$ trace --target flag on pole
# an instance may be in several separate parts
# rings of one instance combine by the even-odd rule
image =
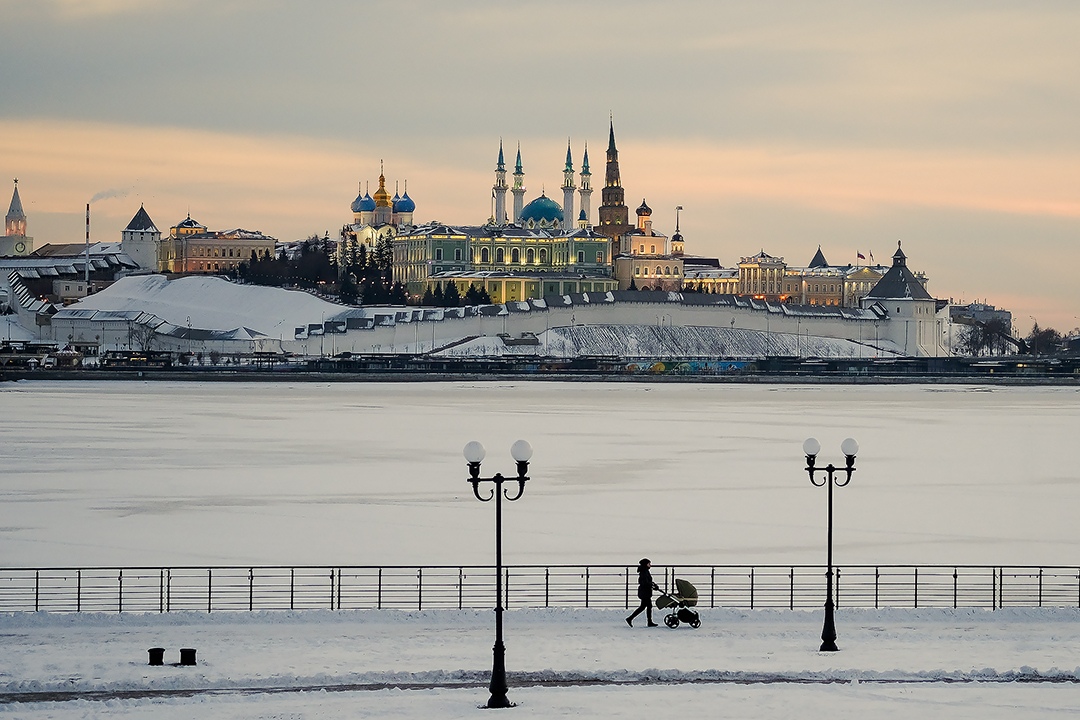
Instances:
[[[874,259],[872,251],[868,251],[869,253],[869,258],[871,263],[875,262],[874,261]]]
[[[857,258],[865,260],[866,259],[864,255],[857,251]]]

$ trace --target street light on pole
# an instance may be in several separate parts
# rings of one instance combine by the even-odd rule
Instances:
[[[507,697],[507,684],[505,670],[505,647],[503,641],[502,530],[502,502],[504,495],[508,501],[516,501],[523,495],[530,459],[533,452],[531,445],[526,440],[519,440],[511,446],[511,454],[516,463],[517,477],[505,478],[499,472],[489,478],[480,477],[481,462],[487,454],[481,442],[471,441],[464,446],[463,454],[468,463],[471,483],[475,497],[484,503],[495,499],[496,517],[496,636],[493,648],[493,665],[489,687],[491,695],[485,707],[490,708],[513,707]],[[505,492],[502,484],[507,481],[517,482],[518,486],[516,494],[512,496]],[[480,482],[492,482],[495,486],[487,496],[480,495],[479,486]]]
[[[843,487],[848,484],[855,469],[855,458],[859,448],[858,443],[852,438],[845,439],[841,444],[841,449],[845,457],[845,467],[837,468],[831,463],[823,468],[815,468],[816,457],[821,448],[820,443],[813,437],[804,440],[803,451],[806,457],[807,469],[812,484],[817,487],[827,484],[827,561],[825,613],[820,651],[837,652],[834,618],[832,545],[833,547],[833,487]],[[836,477],[837,471],[843,471],[846,477],[841,481]],[[819,481],[815,473],[824,473],[825,477]]]

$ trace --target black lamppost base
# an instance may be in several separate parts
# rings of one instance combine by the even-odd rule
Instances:
[[[837,646],[834,641],[824,641],[819,649],[819,652],[835,652],[839,650]]]

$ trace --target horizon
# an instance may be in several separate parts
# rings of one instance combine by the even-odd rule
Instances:
[[[0,85],[9,101],[0,115],[0,177],[16,178],[35,244],[83,242],[85,205],[93,197],[91,240],[114,243],[141,203],[163,231],[189,214],[212,229],[244,227],[287,241],[338,230],[353,219],[348,207],[365,181],[376,184],[382,159],[389,189],[407,180],[419,223],[481,224],[487,219],[500,137],[511,163],[520,140],[529,201],[546,189],[557,201],[568,135],[576,172],[587,141],[595,181],[603,171],[609,116],[613,119],[628,207],[647,199],[658,232],[673,234],[677,204],[687,254],[717,257],[727,268],[760,249],[805,266],[819,246],[833,265],[857,264],[857,252],[886,266],[898,240],[935,297],[996,305],[1013,313],[1014,327],[1051,326],[1065,333],[1080,325],[1080,293],[1069,272],[1080,256],[1076,241],[1080,212],[1080,142],[1074,130],[1080,92],[1070,81],[1080,55],[1072,40],[1080,28],[1080,10],[1070,3],[865,6],[837,0],[811,9],[789,1],[750,7],[685,0],[658,8],[649,2],[549,3],[539,7],[404,2],[391,12],[330,0],[299,6],[251,1],[55,0],[32,4],[0,0],[7,22],[0,30],[0,55],[9,69]]]

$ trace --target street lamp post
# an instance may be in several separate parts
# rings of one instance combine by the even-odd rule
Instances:
[[[837,468],[831,463],[823,468],[815,468],[816,457],[821,447],[819,442],[814,438],[809,438],[803,442],[803,451],[806,457],[807,469],[812,484],[817,487],[828,486],[827,501],[827,561],[825,613],[820,651],[837,652],[834,620],[833,565],[832,553],[833,543],[833,487],[843,487],[848,484],[855,469],[855,458],[859,448],[857,442],[850,437],[841,442],[841,449],[845,457],[845,467]],[[836,477],[837,471],[843,471],[845,476],[842,481]],[[819,482],[816,473],[824,473],[824,477]]]
[[[508,501],[516,501],[523,495],[530,460],[533,451],[531,446],[526,440],[519,440],[511,446],[511,454],[517,465],[517,477],[505,478],[499,472],[489,478],[480,477],[481,462],[487,454],[483,445],[476,441],[467,442],[462,452],[468,463],[471,484],[475,497],[484,503],[495,499],[496,517],[496,636],[493,648],[493,665],[489,688],[491,695],[485,707],[490,708],[513,707],[507,697],[507,684],[505,670],[505,648],[503,640],[502,531],[502,502],[504,495]],[[511,496],[502,488],[505,481],[518,482],[517,494]],[[492,482],[495,486],[486,497],[480,494],[479,487],[480,482]]]

